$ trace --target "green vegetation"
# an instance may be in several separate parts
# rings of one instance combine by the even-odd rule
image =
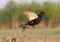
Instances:
[[[54,20],[60,21],[59,17],[60,19],[60,3],[54,3],[44,2],[44,4],[42,5],[38,4],[40,3],[32,2],[31,4],[25,3],[17,5],[18,4],[16,4],[12,1],[8,2],[8,3],[5,8],[6,9],[0,10],[0,26],[1,28],[6,27],[6,28],[10,27],[8,28],[13,28],[14,26],[14,29],[16,25],[19,26],[16,24],[20,24],[23,20],[23,22],[27,21],[27,19],[23,14],[22,16],[22,11],[25,10],[29,10],[37,13],[38,15],[40,11],[44,9],[45,11],[46,9],[46,13],[44,17],[44,22],[45,20],[48,24],[49,20],[51,22],[52,21],[56,21]],[[59,21],[59,23],[60,23],[60,22]],[[2,26],[3,26],[3,27],[2,27]]]

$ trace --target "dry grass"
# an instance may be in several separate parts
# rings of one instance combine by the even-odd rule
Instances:
[[[0,42],[6,42],[6,39],[8,36],[12,38],[16,38],[16,42],[60,42],[60,29],[42,29],[36,28],[34,29],[26,29],[23,33],[23,31],[20,30],[22,29],[17,29],[13,30],[15,29],[7,30],[0,30]]]

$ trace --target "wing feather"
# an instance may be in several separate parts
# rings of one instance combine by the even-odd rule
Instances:
[[[26,16],[28,19],[30,21],[39,17],[37,15],[35,12],[27,11],[23,11],[23,14],[26,15]]]

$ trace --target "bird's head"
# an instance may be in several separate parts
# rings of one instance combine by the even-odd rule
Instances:
[[[45,14],[46,10],[41,10],[41,13]]]

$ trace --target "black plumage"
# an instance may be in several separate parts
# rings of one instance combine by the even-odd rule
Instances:
[[[33,19],[30,21],[28,17],[28,22],[20,25],[20,27],[23,27],[25,29],[26,28],[26,25],[30,25],[30,26],[33,26],[39,24],[43,18],[45,13],[45,11],[42,11],[38,15],[37,14],[35,14],[37,16],[37,18]],[[28,15],[28,13],[30,14],[29,12],[28,13],[25,11],[26,14],[25,15]],[[33,12],[32,12],[33,13]],[[33,15],[34,15],[34,14]],[[32,16],[32,15],[31,16]]]

